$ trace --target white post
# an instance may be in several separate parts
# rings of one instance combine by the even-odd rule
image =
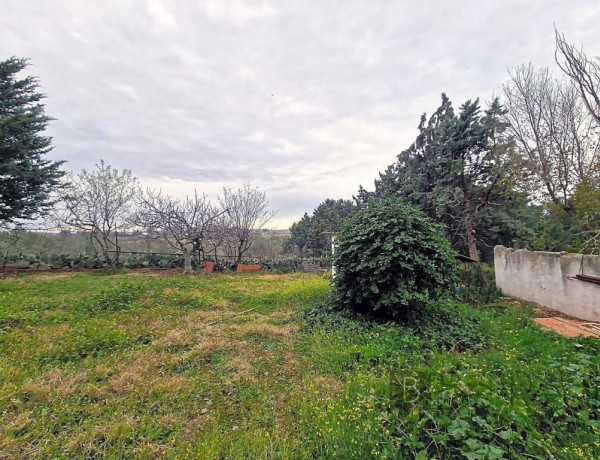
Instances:
[[[335,266],[333,262],[333,258],[335,251],[335,238],[336,236],[332,234],[331,237],[331,245],[332,263],[332,278],[335,278],[336,271],[335,270]]]

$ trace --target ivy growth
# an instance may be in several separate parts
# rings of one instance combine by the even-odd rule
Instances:
[[[411,309],[424,307],[428,301],[439,298],[452,289],[456,274],[456,265],[449,242],[445,239],[440,228],[420,211],[393,198],[389,198],[380,202],[370,202],[348,221],[338,236],[334,259],[337,272],[334,282],[337,302],[340,307],[361,313],[400,320],[406,319]]]

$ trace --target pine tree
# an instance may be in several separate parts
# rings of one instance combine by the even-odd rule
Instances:
[[[46,211],[51,204],[50,193],[60,185],[60,179],[65,173],[59,169],[62,161],[51,161],[44,158],[52,149],[51,138],[42,134],[52,118],[46,115],[41,101],[45,96],[38,92],[39,84],[35,77],[29,76],[19,79],[16,75],[29,65],[27,59],[13,57],[0,62],[0,223],[5,225],[19,219],[32,219]]]
[[[443,93],[441,105],[428,120],[425,115],[421,117],[418,136],[413,144],[398,155],[397,160],[384,171],[375,182],[375,190],[371,195],[363,190],[359,191],[359,201],[370,198],[380,199],[390,196],[397,196],[407,203],[417,206],[433,219],[446,227],[448,237],[455,248],[461,252],[466,251],[472,258],[477,260],[481,251],[484,237],[493,241],[497,237],[488,232],[491,215],[512,208],[511,200],[518,198],[511,188],[510,177],[510,143],[505,135],[506,125],[502,120],[504,110],[498,100],[494,100],[487,111],[482,113],[478,100],[468,101],[462,105],[456,115],[448,97]]]

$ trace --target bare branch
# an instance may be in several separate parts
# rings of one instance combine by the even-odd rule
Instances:
[[[84,170],[76,175],[70,174],[64,190],[64,194],[54,212],[54,218],[61,226],[89,233],[90,241],[97,252],[101,252],[113,270],[117,268],[119,262],[118,231],[126,226],[128,221],[127,217],[132,203],[139,190],[138,182],[130,170],[125,169],[120,171],[100,161],[95,170],[90,172]],[[115,256],[110,255],[113,250],[117,251]]]
[[[555,59],[560,68],[568,75],[576,87],[587,109],[599,126],[600,124],[600,58],[589,58],[581,49],[579,50],[567,42],[565,36],[555,28],[556,46]]]
[[[224,227],[220,219],[224,215],[224,211],[212,205],[208,199],[207,195],[194,190],[194,195],[181,200],[165,195],[160,191],[147,189],[145,194],[139,196],[138,207],[132,219],[135,225],[142,228],[148,235],[159,236],[165,239],[175,249],[182,251],[185,260],[184,273],[192,272],[191,259],[192,255],[197,254],[199,262],[203,261],[206,253],[214,250],[224,239]]]
[[[534,179],[532,195],[539,200],[549,199],[567,211],[571,210],[569,201],[577,185],[597,163],[600,150],[599,139],[600,131],[585,108],[580,96],[571,82],[556,80],[547,69],[536,70],[530,65],[513,68],[509,72],[510,80],[503,85],[505,105],[508,110],[506,118],[517,149],[524,159],[525,175]]]
[[[277,212],[269,209],[269,202],[266,196],[266,192],[261,191],[257,188],[252,188],[250,184],[244,184],[242,188],[235,190],[230,187],[225,187],[219,201],[227,218],[226,225],[229,233],[224,242],[224,251],[229,255],[236,255],[239,264],[244,254],[251,246],[257,234]]]

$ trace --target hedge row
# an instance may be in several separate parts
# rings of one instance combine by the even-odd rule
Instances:
[[[8,255],[0,260],[1,265],[9,268],[26,269],[58,269],[62,268],[81,269],[98,269],[109,267],[103,255],[94,255],[80,254],[74,257],[67,254],[46,254],[32,255],[20,254],[18,255]],[[306,258],[287,257],[283,258],[242,258],[242,264],[258,264],[265,271],[292,272],[297,271],[302,264],[313,264],[328,269],[331,265],[331,260],[327,258]],[[147,254],[141,253],[139,254],[121,255],[120,262],[122,266],[134,269],[139,268],[176,268],[183,267],[184,261],[182,255]],[[235,263],[229,259],[219,258],[215,266],[215,271],[235,270]],[[214,258],[207,257],[207,260],[214,261]]]

